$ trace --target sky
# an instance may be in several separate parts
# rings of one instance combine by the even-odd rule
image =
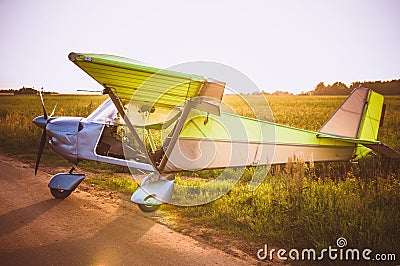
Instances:
[[[226,65],[248,76],[260,90],[270,92],[281,90],[295,93],[312,90],[320,81],[329,84],[339,81],[349,84],[354,81],[400,79],[400,0],[343,0],[311,1],[307,0],[247,1],[215,1],[210,0],[194,1],[183,0],[151,1],[136,1],[34,0],[0,0],[0,88],[43,87],[48,91],[55,91],[63,93],[76,93],[77,89],[102,90],[101,86],[70,62],[67,57],[70,52],[114,54],[142,61],[163,68],[192,61],[210,61]]]

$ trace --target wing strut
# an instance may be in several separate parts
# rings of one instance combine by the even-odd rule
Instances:
[[[137,142],[140,146],[140,149],[145,155],[151,163],[151,164],[155,171],[159,172],[159,171],[151,157],[148,154],[146,146],[141,139],[135,130],[133,126],[125,112],[125,111],[118,98],[114,93],[111,88],[110,88],[105,85],[104,84],[105,89],[103,90],[103,94],[108,94],[117,109],[117,110],[123,118],[125,123],[128,128],[132,133],[133,136]]]
[[[178,139],[180,133],[185,123],[190,111],[197,102],[196,100],[190,99],[185,105],[181,115],[180,119],[177,123],[175,128],[171,139],[165,152],[165,154],[162,159],[160,163],[160,171],[162,172],[164,169],[172,150],[176,143]]]

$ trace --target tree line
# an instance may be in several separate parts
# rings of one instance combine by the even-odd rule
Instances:
[[[33,88],[27,87],[23,87],[19,89],[4,89],[0,90],[0,93],[11,93],[15,95],[24,95],[33,94],[35,95],[39,93],[39,92],[40,91]],[[42,91],[43,94],[58,94],[55,92],[46,92]]]
[[[379,93],[385,95],[400,95],[400,79],[395,80],[387,81],[376,81],[352,82],[348,88],[343,82],[336,82],[332,84],[325,85],[325,83],[323,82],[318,83],[314,89],[314,90],[310,91],[304,94],[311,95],[347,95],[356,88],[361,87],[369,88],[374,90]]]
[[[355,88],[361,87],[370,88],[383,95],[400,95],[400,78],[395,80],[387,81],[369,81],[359,82],[361,81],[352,82],[349,87],[342,82],[336,82],[332,84],[327,85],[323,82],[318,83],[312,91],[306,92],[302,92],[301,95],[347,95],[351,93]],[[33,88],[27,87],[23,87],[17,90],[15,89],[10,89],[6,90],[4,89],[0,90],[0,93],[24,94],[38,94],[39,91]],[[293,95],[288,92],[276,91],[272,94],[261,91],[262,92],[257,91],[252,93],[253,94],[281,95]],[[56,94],[56,92],[43,92],[41,93],[48,94]]]

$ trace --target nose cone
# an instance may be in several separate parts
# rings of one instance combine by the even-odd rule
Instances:
[[[37,126],[43,129],[45,129],[47,122],[47,120],[43,117],[45,116],[39,116],[33,119],[33,123]]]

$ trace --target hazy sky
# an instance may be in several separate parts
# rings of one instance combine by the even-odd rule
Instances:
[[[204,0],[200,1],[178,0],[152,1],[106,1],[0,0],[0,88],[19,88],[23,86],[32,86],[65,93],[75,93],[77,88],[100,90],[100,86],[69,61],[67,55],[72,52],[108,53],[127,57],[150,63],[155,66],[164,67],[190,61],[204,60],[222,63],[234,68],[249,76],[258,87],[266,91],[287,90],[295,93],[311,90],[320,80],[329,83],[336,81],[350,82],[361,80],[387,80],[400,78],[400,1],[379,0],[285,1],[219,1]]]

